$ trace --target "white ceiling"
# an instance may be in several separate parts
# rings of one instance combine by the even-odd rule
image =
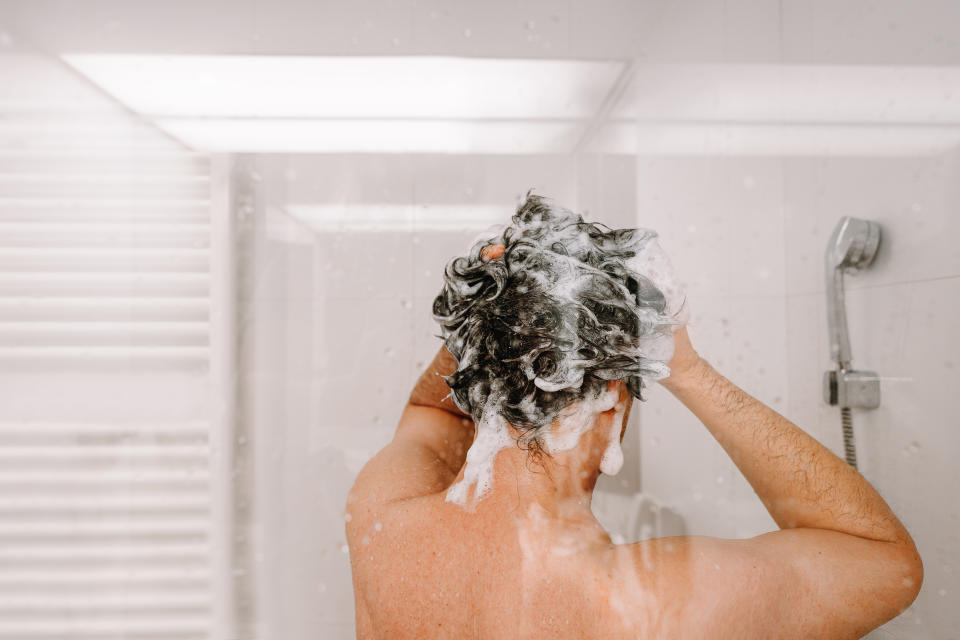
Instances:
[[[248,150],[497,153],[569,153],[572,149],[635,153],[792,153],[933,151],[956,144],[954,133],[960,121],[957,81],[960,64],[960,3],[949,0],[849,0],[807,0],[798,3],[714,2],[707,0],[573,0],[563,3],[504,0],[458,3],[441,0],[367,0],[328,2],[308,0],[238,3],[233,0],[168,0],[164,2],[25,0],[0,0],[0,49],[20,46],[55,54],[89,54],[101,67],[81,69],[104,89],[192,147],[216,150]],[[634,64],[633,82],[616,102],[617,80],[604,73],[546,77],[530,63],[549,61],[571,66],[628,60]],[[179,69],[160,59],[171,55],[222,60],[213,84],[185,57]],[[450,73],[388,72],[416,60],[433,60]],[[302,61],[299,72],[278,72],[275,59]],[[386,62],[378,70],[357,72],[367,55]],[[158,54],[156,59],[131,65],[134,54]],[[502,74],[493,69],[498,63],[515,69]],[[314,81],[325,64],[324,81]],[[351,64],[355,71],[336,77]]]

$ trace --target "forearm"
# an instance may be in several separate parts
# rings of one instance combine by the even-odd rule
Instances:
[[[450,389],[442,377],[449,375],[457,369],[457,362],[444,345],[441,347],[431,363],[421,375],[410,395],[409,402],[416,405],[433,407],[445,410],[459,416],[470,417],[462,412],[450,398]]]
[[[716,371],[705,360],[701,359],[681,376],[668,378],[663,384],[697,416],[722,446],[750,483],[780,528],[808,527],[833,530],[865,538],[890,542],[910,542],[909,535],[883,499],[860,474],[791,422],[743,391]]]

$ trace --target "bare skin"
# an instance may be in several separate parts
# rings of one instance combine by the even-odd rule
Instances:
[[[915,599],[922,581],[922,563],[910,536],[870,483],[799,428],[725,379],[694,351],[685,328],[675,332],[676,349],[669,378],[661,382],[699,418],[737,464],[781,529],[752,539],[730,540],[699,536],[656,539],[615,546],[589,510],[604,447],[627,423],[614,424],[615,409],[600,414],[575,448],[534,462],[525,451],[509,447],[496,456],[493,489],[471,510],[445,501],[445,490],[459,479],[475,426],[446,396],[450,391],[437,373],[452,373],[456,363],[444,347],[415,387],[392,442],[365,466],[349,496],[347,532],[353,570],[358,638],[605,638],[858,638],[901,612]],[[614,382],[623,402],[632,400],[622,381]]]

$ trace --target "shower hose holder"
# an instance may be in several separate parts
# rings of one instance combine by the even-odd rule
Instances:
[[[875,409],[880,406],[880,378],[875,372],[855,370],[839,369],[825,372],[823,379],[823,389],[824,399],[827,404],[844,408]]]

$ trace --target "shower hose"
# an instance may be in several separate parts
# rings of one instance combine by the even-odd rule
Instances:
[[[853,424],[852,413],[850,407],[841,407],[841,413],[842,427],[844,444],[845,458],[847,463],[856,470],[857,468],[857,463],[855,446],[854,441]]]

